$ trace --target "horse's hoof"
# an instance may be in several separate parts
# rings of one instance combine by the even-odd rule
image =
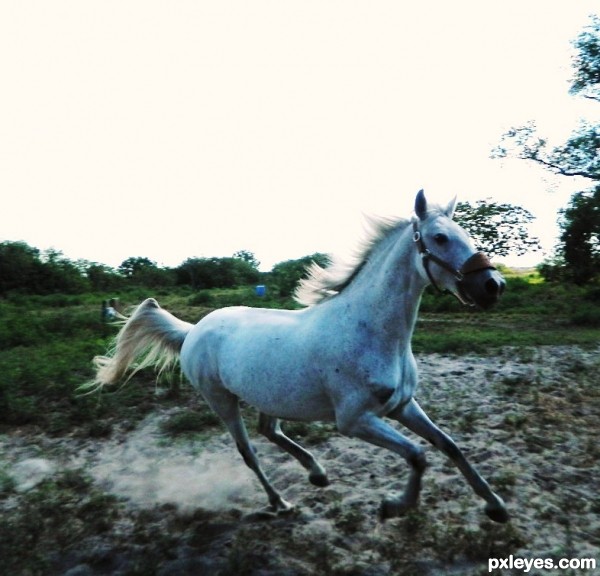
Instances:
[[[309,473],[309,482],[318,487],[325,487],[329,486],[330,482],[326,474],[318,472],[320,473]]]
[[[487,504],[484,509],[486,514],[492,521],[500,523],[505,523],[509,521],[510,517],[506,508],[502,505],[494,505],[494,506]]]
[[[405,514],[410,507],[406,505],[402,499],[390,499],[392,498],[382,500],[379,510],[379,517],[381,521],[401,516]]]
[[[286,516],[294,514],[296,512],[296,508],[295,506],[291,506],[290,508],[279,509],[277,512],[278,517],[279,516]]]
[[[256,511],[250,513],[244,516],[244,520],[249,522],[256,521],[272,520],[280,516],[289,515],[295,511],[295,506],[281,498],[281,501]]]
[[[274,511],[274,513],[279,516],[282,515],[287,515],[293,513],[295,509],[294,505],[282,499],[274,506],[269,507]]]
[[[246,514],[242,517],[244,522],[251,522],[272,520],[277,517],[277,513],[274,512],[271,506]]]

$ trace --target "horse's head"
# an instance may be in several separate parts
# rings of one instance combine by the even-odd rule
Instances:
[[[461,302],[487,310],[496,303],[504,291],[505,282],[501,274],[494,268],[489,259],[484,253],[476,251],[467,233],[452,219],[456,203],[454,199],[446,208],[429,207],[423,189],[417,195],[415,203],[416,217],[413,222],[414,235],[413,239],[421,260],[421,267],[424,275],[437,289],[444,288],[454,294]]]

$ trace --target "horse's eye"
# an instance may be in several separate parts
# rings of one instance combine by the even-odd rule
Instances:
[[[445,234],[439,233],[434,236],[434,240],[438,245],[442,245],[448,242],[448,238]]]

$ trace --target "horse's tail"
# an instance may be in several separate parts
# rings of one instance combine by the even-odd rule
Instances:
[[[152,365],[157,366],[159,373],[170,367],[178,359],[184,340],[191,329],[192,324],[180,320],[160,307],[156,300],[149,298],[144,301],[134,312],[126,322],[116,337],[114,348],[107,356],[98,356],[94,358],[94,364],[96,368],[96,375],[93,381],[82,387],[88,390],[97,390],[106,385],[115,384],[123,378],[129,368],[138,360],[131,375],[141,369]]]

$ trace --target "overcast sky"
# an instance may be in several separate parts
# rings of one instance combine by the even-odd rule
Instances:
[[[193,256],[228,256],[240,249],[253,251],[266,271],[276,262],[317,252],[349,252],[361,233],[361,213],[409,216],[419,187],[437,201],[484,199],[523,205],[538,218],[534,231],[549,251],[555,239],[557,211],[581,183],[569,182],[548,193],[560,181],[520,161],[489,160],[490,151],[507,128],[535,119],[542,134],[564,138],[582,115],[599,116],[592,103],[568,95],[572,50],[571,43],[598,6],[597,0],[543,1],[432,0],[425,2],[326,0],[221,1],[83,0],[4,0],[0,4],[0,195],[0,240],[22,240],[41,249],[55,247],[72,259],[83,258],[115,266],[130,256],[143,256],[172,267]],[[524,265],[541,260],[539,255],[518,261]]]

